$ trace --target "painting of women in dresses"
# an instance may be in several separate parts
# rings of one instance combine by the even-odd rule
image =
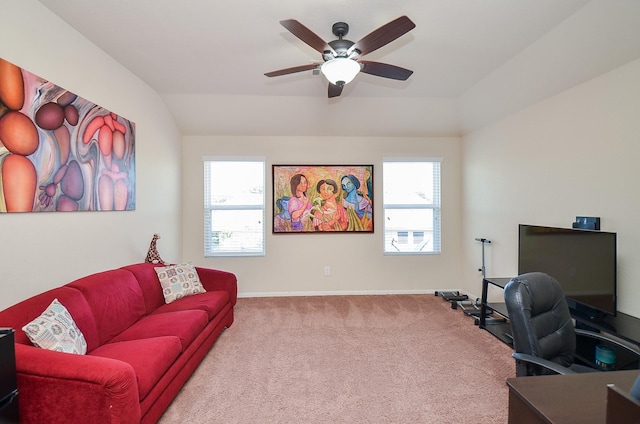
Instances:
[[[336,165],[330,166],[308,165],[273,165],[273,217],[273,233],[321,233],[344,232],[373,232],[373,165]]]

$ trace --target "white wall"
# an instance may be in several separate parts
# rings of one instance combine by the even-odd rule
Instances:
[[[346,137],[229,137],[189,136],[183,138],[183,259],[198,265],[229,270],[238,275],[240,295],[264,295],[377,292],[425,292],[458,286],[460,278],[460,173],[460,140],[456,138],[368,138]],[[272,204],[271,168],[272,164],[374,164],[374,234],[271,234]],[[254,258],[203,258],[203,156],[252,156],[265,157],[267,164],[267,217],[266,256]],[[442,157],[442,255],[383,256],[382,245],[381,171],[383,157]],[[324,266],[331,266],[331,276],[322,275]]]
[[[263,294],[384,291],[426,291],[438,289],[461,289],[476,297],[480,292],[480,244],[473,239],[484,236],[494,241],[487,249],[487,269],[490,276],[512,276],[516,272],[517,224],[525,222],[568,227],[576,215],[601,216],[603,229],[619,233],[619,307],[623,311],[640,317],[640,286],[635,280],[640,267],[633,250],[640,240],[640,230],[635,222],[640,199],[636,189],[639,171],[635,163],[639,148],[640,65],[637,61],[550,98],[463,138],[328,137],[237,137],[207,136],[182,138],[159,95],[35,0],[3,1],[0,22],[4,36],[0,38],[0,56],[136,123],[137,210],[130,212],[0,214],[0,264],[3,270],[1,308],[29,296],[86,274],[143,260],[152,234],[160,232],[159,251],[167,261],[190,261],[203,266],[226,269],[238,274],[241,294]],[[266,157],[268,163],[371,163],[375,165],[376,217],[375,234],[267,235],[267,257],[204,259],[202,251],[202,157],[206,155],[245,155]],[[382,255],[380,175],[383,156],[443,156],[443,251],[442,255],[401,257]],[[331,276],[323,276],[324,265],[332,266]]]
[[[481,278],[477,270],[481,260],[479,243],[473,237],[487,237],[493,242],[487,249],[487,275],[498,277],[512,277],[517,273],[517,228],[520,223],[570,227],[576,216],[601,216],[602,231],[618,232],[618,307],[620,311],[640,317],[640,264],[637,247],[640,243],[639,213],[640,209],[640,168],[637,163],[640,153],[640,60],[636,60],[611,72],[541,102],[501,121],[465,136],[463,142],[463,210],[464,288],[472,293],[480,293]]]
[[[153,232],[161,233],[159,249],[166,260],[180,260],[180,134],[162,101],[153,90],[67,25],[38,2],[31,0],[3,1],[0,16],[0,25],[3,34],[0,38],[0,57],[75,93],[136,123],[136,210],[128,212],[96,212],[0,214],[0,262],[2,269],[0,309],[32,295],[90,273],[144,260]]]
[[[640,3],[636,0],[591,0],[575,13],[479,81],[460,97],[460,123],[465,133],[482,128],[490,123],[510,115],[524,108],[630,62],[640,57]]]

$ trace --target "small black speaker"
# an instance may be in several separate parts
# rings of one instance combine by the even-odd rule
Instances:
[[[581,229],[600,230],[600,217],[587,217],[577,216],[576,221],[572,223],[572,228]]]

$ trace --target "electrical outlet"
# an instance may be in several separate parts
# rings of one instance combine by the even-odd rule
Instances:
[[[326,276],[330,275],[331,271],[330,266],[325,266],[324,269],[324,275]]]

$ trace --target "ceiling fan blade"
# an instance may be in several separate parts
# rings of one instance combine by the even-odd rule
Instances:
[[[280,21],[280,24],[286,28],[291,33],[311,47],[322,54],[326,50],[334,51],[329,45],[329,44],[308,28],[298,21],[293,19],[289,19]]]
[[[329,83],[328,86],[328,98],[331,98],[340,96],[342,92],[344,85],[339,86],[334,84]]]
[[[362,66],[361,72],[381,77],[393,79],[398,80],[406,80],[412,75],[413,71],[397,66],[384,63],[368,61],[358,61]]]
[[[359,50],[361,56],[369,53],[393,41],[413,29],[416,25],[406,16],[402,16],[382,26],[370,33],[354,44],[354,45],[350,50],[355,49]]]
[[[274,71],[263,74],[268,77],[272,77],[285,75],[315,69],[320,65],[312,63],[313,64],[302,65],[294,67],[287,68]]]

